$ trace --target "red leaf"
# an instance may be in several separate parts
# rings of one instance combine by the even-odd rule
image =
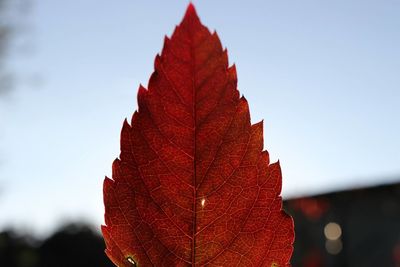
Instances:
[[[107,246],[106,253],[117,266],[288,266],[294,237],[292,219],[281,210],[281,173],[279,162],[269,165],[268,151],[263,151],[263,140],[262,123],[251,125],[248,104],[244,97],[239,97],[235,66],[228,67],[227,51],[223,49],[216,33],[211,34],[201,23],[191,3],[183,20],[173,33],[171,39],[165,38],[163,52],[155,58],[155,70],[150,79],[147,90],[140,85],[138,96],[139,111],[135,112],[130,125],[125,120],[121,135],[121,155],[113,164],[112,180],[106,177],[104,184],[105,224],[102,229]]]

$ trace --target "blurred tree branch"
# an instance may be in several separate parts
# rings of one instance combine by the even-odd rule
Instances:
[[[15,88],[15,74],[9,62],[16,51],[21,50],[21,45],[26,45],[26,20],[31,9],[33,0],[0,0],[0,98],[3,97],[13,89]]]
[[[6,67],[6,62],[9,43],[11,37],[12,27],[7,19],[7,12],[8,4],[9,0],[0,0],[0,96],[10,91],[12,87],[12,75],[8,71]]]

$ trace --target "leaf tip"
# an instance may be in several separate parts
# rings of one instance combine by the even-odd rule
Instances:
[[[138,105],[138,109],[139,111],[143,109],[145,106],[145,99],[148,91],[141,83],[139,86],[137,98]],[[155,75],[154,72],[153,75]]]
[[[189,3],[184,16],[183,21],[189,21],[191,20],[196,21],[200,21],[200,20],[197,14],[196,9],[193,3],[191,2]]]
[[[189,14],[193,14],[197,15],[196,13],[196,9],[193,3],[190,1],[187,8],[185,16]]]
[[[237,72],[235,63],[233,63],[228,69],[228,73],[230,80],[234,82],[235,84],[235,88],[237,84]]]
[[[264,124],[264,119],[263,119],[259,121],[252,126],[261,127],[262,128]]]
[[[123,127],[130,127],[129,122],[128,124],[128,120],[126,117],[123,122]]]

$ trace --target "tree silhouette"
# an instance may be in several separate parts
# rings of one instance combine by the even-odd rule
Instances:
[[[87,225],[81,224],[69,224],[62,227],[45,240],[38,240],[26,235],[19,235],[13,231],[7,231],[0,234],[0,266],[15,267],[105,267],[113,265],[104,253],[105,245],[103,240],[100,234]]]

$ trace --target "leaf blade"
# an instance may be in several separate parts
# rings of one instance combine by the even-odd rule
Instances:
[[[281,188],[281,175],[279,163],[269,165],[268,153],[263,150],[262,123],[251,125],[249,109],[246,99],[239,96],[235,66],[229,67],[227,52],[223,48],[216,33],[211,34],[201,23],[191,3],[182,22],[175,30],[171,38],[165,38],[162,53],[155,58],[155,70],[149,81],[148,90],[140,86],[138,93],[138,111],[134,113],[130,124],[125,120],[121,134],[121,158],[114,161],[112,179],[104,179],[105,226],[101,227],[107,244],[106,254],[119,266],[132,266],[132,260],[139,266],[274,266],[285,266],[289,264],[294,236],[292,219],[282,211]]]

